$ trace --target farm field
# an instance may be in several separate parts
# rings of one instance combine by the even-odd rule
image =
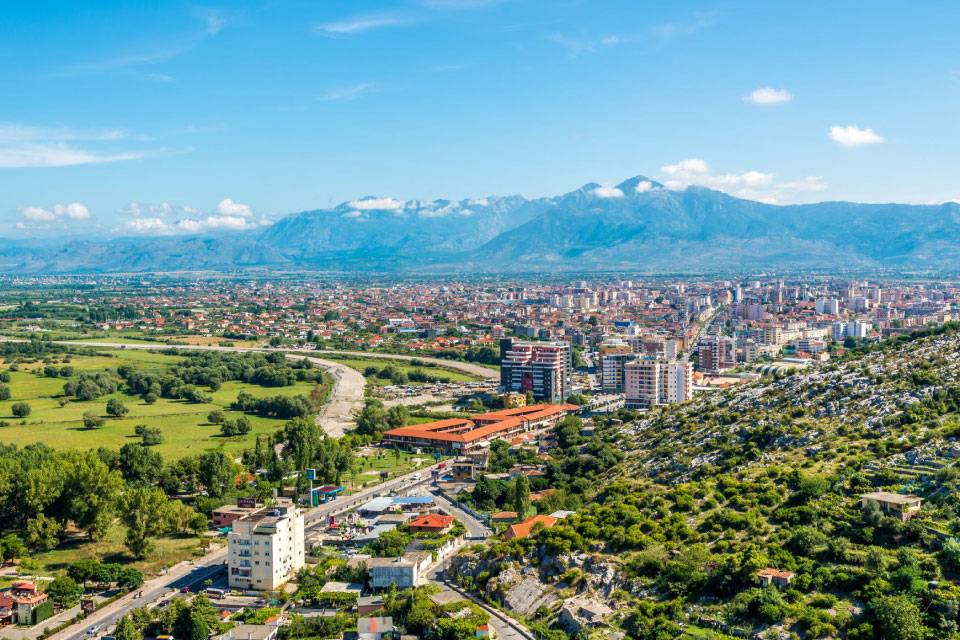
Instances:
[[[258,435],[271,434],[283,426],[285,420],[248,415],[253,431],[243,436],[225,437],[220,434],[219,427],[208,422],[207,415],[214,409],[222,409],[229,420],[243,415],[227,408],[242,390],[256,397],[302,394],[309,397],[315,384],[306,381],[283,387],[267,387],[231,381],[212,394],[213,402],[205,405],[160,397],[152,406],[137,396],[127,395],[121,391],[90,401],[71,399],[61,406],[63,385],[69,378],[50,378],[37,375],[44,363],[19,364],[19,371],[10,371],[12,398],[0,403],[0,420],[8,424],[0,427],[0,441],[21,446],[36,442],[43,442],[55,448],[118,448],[126,443],[141,441],[134,433],[135,426],[143,424],[161,429],[165,441],[154,448],[169,460],[220,448],[231,455],[250,446]],[[95,356],[72,356],[69,362],[56,365],[74,367],[76,373],[105,371],[126,364],[135,364],[139,369],[159,371],[177,362],[182,357],[150,352],[117,349]],[[119,398],[130,411],[123,418],[107,418],[103,427],[86,430],[82,424],[83,413],[92,410],[103,416],[106,402],[112,398]],[[11,405],[24,401],[33,409],[24,421],[12,415]]]

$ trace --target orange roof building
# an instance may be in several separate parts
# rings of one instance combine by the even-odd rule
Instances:
[[[568,414],[578,411],[578,406],[565,404],[541,404],[508,409],[473,416],[469,419],[463,418],[450,418],[427,423],[401,427],[385,431],[383,444],[410,449],[417,448],[438,450],[453,454],[459,454],[484,448],[494,439],[507,439],[517,434],[553,427]]]
[[[443,533],[451,528],[455,520],[454,516],[435,514],[427,514],[414,518],[407,523],[409,529],[414,532],[420,532]]]
[[[558,518],[546,515],[536,515],[510,526],[506,531],[504,535],[505,539],[509,540],[514,539],[520,539],[530,536],[536,524],[540,524],[545,528],[550,528],[558,522]]]

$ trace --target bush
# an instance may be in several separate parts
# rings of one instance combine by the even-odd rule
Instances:
[[[14,417],[21,418],[25,418],[31,414],[32,408],[30,404],[25,402],[16,402],[11,407],[11,412]]]
[[[10,387],[4,384],[0,384],[0,401],[9,400],[11,396],[11,392]]]

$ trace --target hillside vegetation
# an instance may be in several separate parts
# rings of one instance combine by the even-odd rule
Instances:
[[[556,628],[561,606],[575,596],[611,606],[605,622],[636,638],[733,636],[887,638],[957,637],[960,591],[955,582],[960,570],[960,505],[956,461],[960,455],[960,339],[955,325],[870,347],[808,371],[702,396],[687,404],[635,417],[623,414],[585,442],[572,443],[554,456],[565,462],[547,464],[548,480],[561,489],[548,508],[578,507],[577,514],[524,540],[494,542],[491,549],[469,552],[457,566],[461,582],[526,616],[539,629]],[[597,438],[617,445],[626,455],[583,483],[564,477],[563,466],[596,450]],[[881,490],[923,497],[921,512],[906,522],[861,502],[861,494]],[[793,573],[790,585],[761,587],[756,573],[766,568]],[[584,625],[581,635],[605,636],[611,627]]]

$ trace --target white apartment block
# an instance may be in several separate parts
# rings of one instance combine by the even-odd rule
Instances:
[[[647,408],[686,401],[693,398],[693,386],[692,365],[688,362],[669,361],[651,357],[644,357],[624,365],[626,405],[629,408]]]
[[[269,591],[274,590],[293,578],[305,562],[304,535],[304,518],[301,510],[291,503],[287,502],[277,506],[265,507],[235,521],[228,536],[228,565],[229,587],[243,590]]]

